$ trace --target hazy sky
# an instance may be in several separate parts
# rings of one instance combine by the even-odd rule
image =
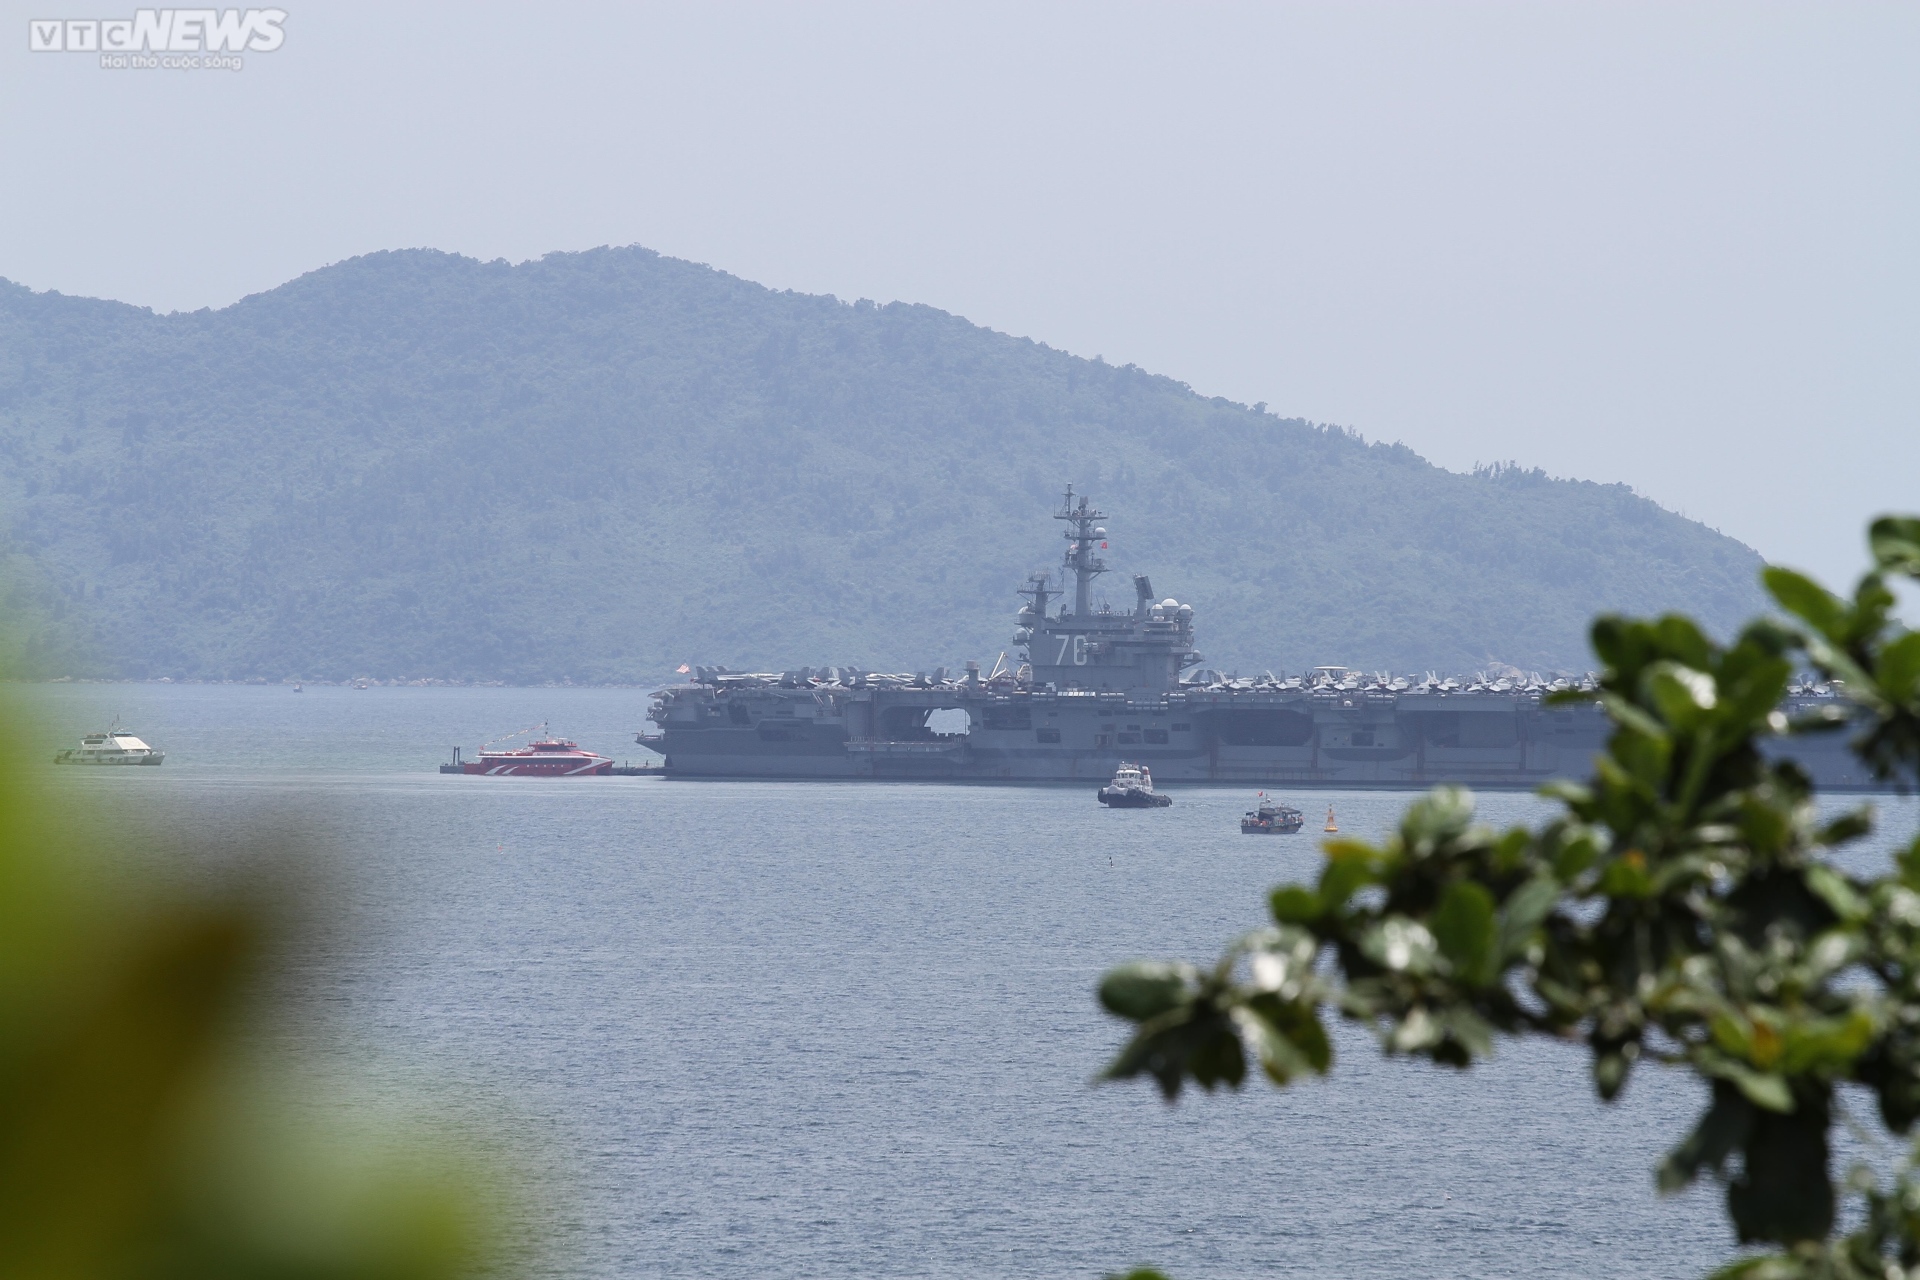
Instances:
[[[517,260],[554,250],[636,242],[781,288],[930,303],[995,328],[1175,376],[1201,390],[1403,441],[1449,468],[1502,459],[1635,488],[1784,560],[1839,578],[1859,567],[1860,524],[1870,512],[1920,503],[1920,4],[1209,5],[369,5],[288,1],[284,46],[233,71],[102,70],[96,55],[29,53],[28,18],[132,16],[117,0],[0,2],[0,274],[28,285],[176,310],[218,305],[370,249],[427,246]]]

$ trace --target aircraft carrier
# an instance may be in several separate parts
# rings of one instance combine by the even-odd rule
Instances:
[[[1592,684],[1592,678],[1485,672],[1471,678],[1395,676],[1324,665],[1295,676],[1228,677],[1207,669],[1194,646],[1194,609],[1172,598],[1158,599],[1147,575],[1134,576],[1135,605],[1125,612],[1092,603],[1092,585],[1109,568],[1098,553],[1107,546],[1106,516],[1068,488],[1060,511],[1066,544],[1061,585],[1072,582],[1071,602],[1040,573],[1023,586],[1012,649],[985,676],[974,661],[961,673],[878,673],[835,667],[760,674],[689,667],[690,681],[657,691],[639,744],[662,754],[669,777],[965,780],[999,782],[1105,782],[1122,761],[1149,765],[1158,782],[1394,789],[1459,783],[1480,788],[1525,789],[1554,778],[1586,776],[1609,728],[1595,705],[1543,706],[1545,694]],[[1793,753],[1830,789],[1874,789],[1838,733],[1794,742]],[[1837,694],[1825,686],[1795,684],[1788,711],[1832,700]]]

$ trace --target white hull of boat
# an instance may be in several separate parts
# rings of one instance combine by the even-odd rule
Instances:
[[[110,756],[102,755],[83,755],[78,752],[63,752],[56,756],[54,762],[60,764],[103,766],[158,766],[164,761],[164,751],[137,755]]]

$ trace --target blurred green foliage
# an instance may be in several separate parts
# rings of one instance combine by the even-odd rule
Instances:
[[[89,620],[94,650],[38,651],[21,675],[648,680],[688,660],[764,670],[836,663],[906,671],[991,657],[1011,644],[1016,588],[1029,571],[1056,567],[1059,540],[1046,515],[1070,479],[1112,513],[1113,564],[1199,606],[1204,650],[1221,669],[1314,665],[1466,669],[1496,658],[1525,667],[1584,669],[1584,625],[1596,610],[1685,607],[1727,629],[1759,607],[1753,551],[1618,486],[1559,480],[1515,467],[1451,474],[1406,449],[1200,395],[1175,380],[1072,355],[920,305],[856,303],[765,289],[711,269],[630,247],[491,264],[429,251],[375,254],[329,267],[218,311],[163,315],[0,283],[0,530],[57,591],[45,612]]]
[[[1604,669],[1597,695],[1615,728],[1589,782],[1547,787],[1564,812],[1540,828],[1497,831],[1476,823],[1469,794],[1441,788],[1415,804],[1384,843],[1330,839],[1317,883],[1276,888],[1268,902],[1273,924],[1234,942],[1213,967],[1138,961],[1108,973],[1098,991],[1103,1006],[1136,1028],[1106,1074],[1150,1077],[1170,1101],[1188,1084],[1238,1087],[1255,1066],[1277,1085],[1332,1068],[1333,1051],[1322,1019],[1330,1012],[1374,1028],[1385,1050],[1463,1068],[1490,1054],[1499,1035],[1541,1035],[1586,1043],[1599,1096],[1616,1098],[1638,1064],[1652,1060],[1693,1071],[1709,1088],[1709,1106],[1656,1172],[1663,1191],[1709,1176],[1721,1182],[1737,1240],[1772,1250],[1742,1257],[1717,1274],[1730,1280],[1881,1280],[1920,1276],[1920,1164],[1884,1183],[1863,1166],[1835,1179],[1830,1142],[1840,1085],[1870,1090],[1886,1131],[1909,1136],[1920,1113],[1920,838],[1871,880],[1842,872],[1832,851],[1871,830],[1865,808],[1822,822],[1808,777],[1762,747],[1785,733],[1844,732],[1883,780],[1907,790],[1920,781],[1920,636],[1894,619],[1890,576],[1920,577],[1920,519],[1883,518],[1869,530],[1875,567],[1846,599],[1791,571],[1769,567],[1763,578],[1786,619],[1755,621],[1722,646],[1686,617],[1598,619],[1591,640]],[[1852,708],[1791,725],[1779,710],[1792,673],[1807,666],[1843,686]],[[1858,1227],[1836,1234],[1846,1194],[1859,1198]]]
[[[260,1031],[274,1016],[273,969],[287,925],[264,872],[246,890],[195,890],[105,863],[78,838],[69,817],[76,799],[30,769],[0,773],[0,1274],[15,1280],[181,1280],[226,1277],[283,1280],[446,1280],[479,1272],[484,1261],[481,1201],[457,1168],[408,1150],[405,1139],[316,1129],[304,1115],[292,1074],[262,1048]],[[21,741],[25,727],[15,708],[0,699],[0,740]],[[135,814],[115,824],[127,843],[137,844],[146,833]],[[269,866],[278,840],[257,832],[256,866]]]

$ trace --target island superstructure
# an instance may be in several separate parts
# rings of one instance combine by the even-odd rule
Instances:
[[[1003,657],[984,677],[975,661],[961,673],[886,674],[836,667],[758,674],[692,667],[690,681],[657,691],[648,715],[657,728],[636,740],[663,755],[669,777],[938,779],[1025,782],[1105,781],[1124,760],[1149,766],[1158,782],[1401,788],[1457,783],[1486,788],[1529,788],[1555,778],[1585,776],[1609,729],[1595,704],[1549,705],[1542,700],[1556,690],[1591,684],[1591,677],[1390,675],[1325,665],[1295,676],[1228,677],[1207,669],[1194,646],[1194,608],[1171,597],[1158,600],[1147,574],[1134,575],[1135,606],[1124,612],[1093,603],[1093,582],[1106,571],[1107,516],[1069,488],[1058,512],[1066,544],[1059,591],[1040,573],[1021,587],[1012,662]],[[1846,751],[1840,734],[1796,741],[1794,751],[1826,788],[1866,788],[1872,781]],[[1831,701],[1830,688],[1795,685],[1792,704]]]

